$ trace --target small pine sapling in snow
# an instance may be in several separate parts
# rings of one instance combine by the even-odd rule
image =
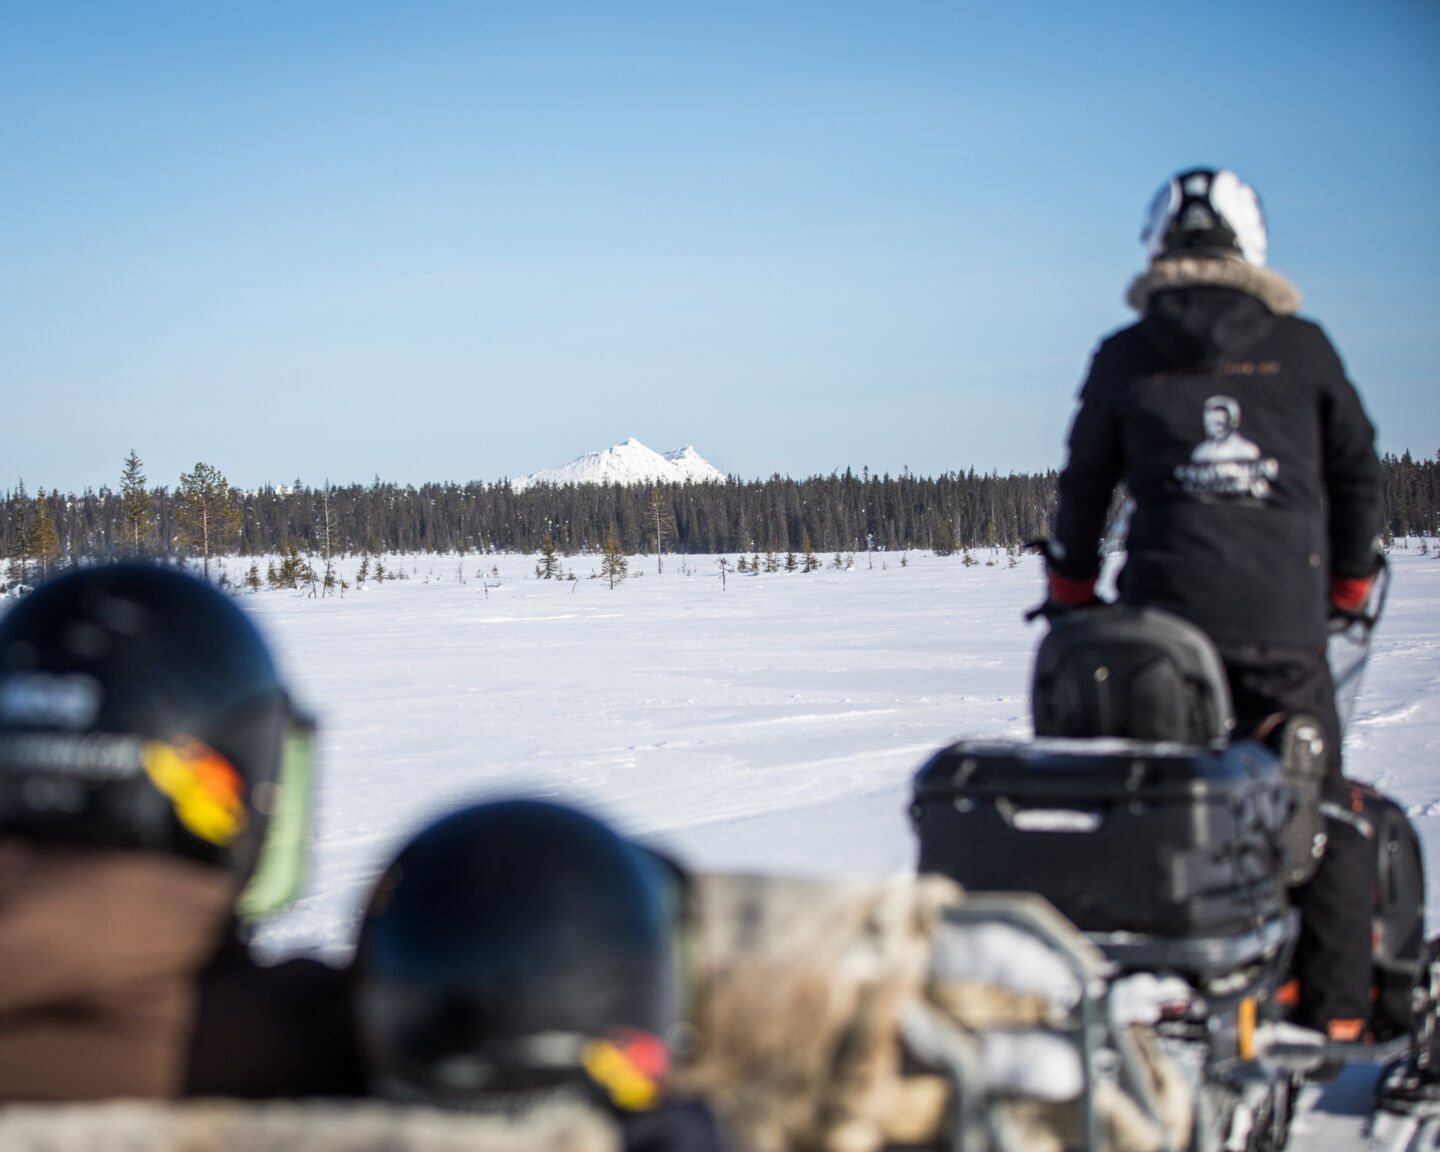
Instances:
[[[936,556],[948,556],[953,555],[955,548],[954,534],[948,520],[941,518],[935,525],[932,535],[932,550]]]
[[[612,524],[607,531],[602,546],[601,575],[607,579],[611,589],[624,580],[628,570],[628,561],[623,554],[617,528]]]
[[[535,567],[536,578],[547,580],[560,578],[561,570],[557,550],[550,533],[546,532],[542,537],[541,550],[541,556]]]

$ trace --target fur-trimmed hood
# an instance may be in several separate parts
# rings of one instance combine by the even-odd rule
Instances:
[[[1205,286],[1235,289],[1257,298],[1276,316],[1294,315],[1304,300],[1299,289],[1285,277],[1269,268],[1227,258],[1187,256],[1157,259],[1129,285],[1125,302],[1142,315],[1146,314],[1153,294],[1170,290]]]

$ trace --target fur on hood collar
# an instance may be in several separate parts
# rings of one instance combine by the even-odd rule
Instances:
[[[1258,298],[1272,313],[1283,316],[1295,313],[1302,303],[1302,295],[1298,288],[1282,275],[1268,268],[1226,258],[1189,256],[1157,259],[1129,285],[1126,302],[1142,315],[1147,311],[1152,295],[1162,291],[1199,286],[1215,286],[1235,289]]]

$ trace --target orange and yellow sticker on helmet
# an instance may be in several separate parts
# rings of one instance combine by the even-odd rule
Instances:
[[[171,743],[152,741],[146,743],[143,754],[145,770],[156,787],[172,801],[178,819],[189,832],[206,841],[221,846],[227,845],[244,830],[248,819],[244,801],[244,783],[238,771],[218,752],[193,739],[181,737]]]
[[[669,1049],[660,1037],[637,1029],[619,1028],[605,1040],[591,1040],[584,1045],[581,1056],[582,1065],[592,1080],[605,1089],[616,1107],[628,1111],[644,1111],[654,1108],[659,1103],[669,1069]]]

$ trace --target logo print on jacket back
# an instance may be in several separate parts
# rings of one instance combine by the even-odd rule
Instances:
[[[1201,500],[1234,499],[1267,500],[1271,494],[1271,482],[1278,476],[1279,466],[1275,458],[1263,457],[1259,446],[1239,433],[1241,411],[1239,403],[1230,396],[1214,395],[1204,401],[1203,422],[1206,438],[1193,449],[1189,463],[1176,466],[1174,476],[1188,495]]]

